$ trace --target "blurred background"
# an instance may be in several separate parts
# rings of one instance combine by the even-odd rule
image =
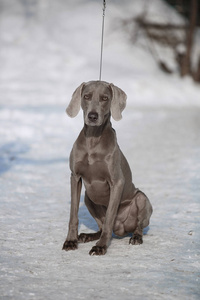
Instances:
[[[99,69],[102,15],[102,1],[98,0],[85,1],[77,0],[73,1],[65,0],[52,1],[48,0],[0,0],[0,41],[1,45],[0,56],[1,67],[0,74],[0,98],[1,104],[20,104],[33,105],[46,103],[51,104],[65,103],[67,98],[81,82],[99,78]],[[134,101],[141,104],[168,104],[176,102],[196,104],[196,99],[199,92],[200,71],[200,40],[198,0],[185,1],[181,0],[173,1],[156,0],[148,1],[128,1],[109,0],[107,4],[105,23],[103,66],[102,80],[111,81],[121,86],[130,96],[129,101]]]

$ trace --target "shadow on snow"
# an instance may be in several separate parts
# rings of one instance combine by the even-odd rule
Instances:
[[[30,147],[26,144],[22,142],[16,141],[18,142],[11,142],[4,145],[0,147],[0,174],[7,172],[12,167],[17,164],[25,165],[29,164],[30,165],[45,165],[56,164],[62,162],[66,162],[67,160],[66,158],[50,159],[34,159],[24,158],[20,156],[26,153],[30,150]]]

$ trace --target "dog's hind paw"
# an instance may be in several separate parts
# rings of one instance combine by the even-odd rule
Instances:
[[[78,241],[77,240],[71,241],[66,240],[63,245],[62,251],[63,250],[67,251],[72,250],[76,250],[78,247]]]
[[[100,247],[102,246],[93,246],[89,253],[89,254],[93,256],[94,255],[105,255],[107,251],[107,247],[106,246]]]
[[[93,240],[90,236],[89,234],[81,233],[78,237],[78,242],[81,243],[85,243],[89,242]]]
[[[102,231],[99,231],[95,233],[81,233],[78,237],[78,242],[82,243],[86,243],[91,241],[98,240],[100,238],[101,232]]]
[[[138,234],[135,234],[130,238],[129,243],[130,244],[135,245],[139,245],[143,243],[143,241],[142,236]]]

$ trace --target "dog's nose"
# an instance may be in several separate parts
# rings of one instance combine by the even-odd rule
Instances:
[[[97,121],[98,117],[98,113],[94,112],[90,112],[88,115],[88,119],[92,122],[93,122]]]

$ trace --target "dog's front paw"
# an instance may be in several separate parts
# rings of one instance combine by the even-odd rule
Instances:
[[[78,241],[76,240],[70,241],[66,240],[63,245],[62,251],[63,250],[67,251],[72,250],[76,250],[78,247]]]
[[[139,245],[143,243],[143,241],[142,236],[138,234],[134,234],[133,237],[130,238],[129,243],[130,244],[135,245]]]
[[[102,246],[93,246],[89,253],[91,255],[105,255],[107,251],[107,247],[106,246],[100,247]]]

